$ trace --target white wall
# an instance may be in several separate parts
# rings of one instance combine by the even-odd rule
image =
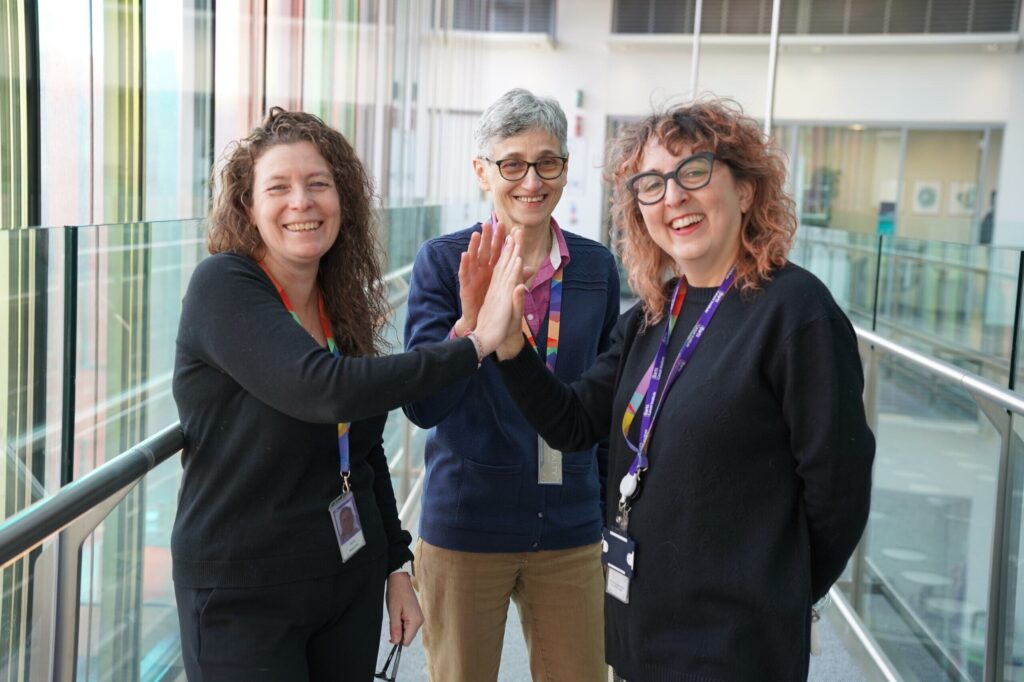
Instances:
[[[935,125],[1006,124],[1006,133],[999,185],[1005,190],[1024,181],[1024,152],[1024,125],[1024,57],[1003,43],[997,52],[988,52],[983,45],[824,45],[821,49],[802,38],[784,46],[779,56],[774,118],[791,122]],[[472,85],[459,77],[447,79],[448,92],[437,100],[456,108],[479,110],[510,87],[524,87],[559,99],[570,118],[570,135],[575,114],[583,116],[582,152],[570,161],[570,184],[586,173],[579,192],[567,191],[555,218],[581,234],[600,239],[601,165],[604,153],[606,120],[609,115],[643,115],[660,106],[687,98],[690,90],[691,48],[688,39],[659,36],[622,43],[622,36],[611,37],[612,0],[562,0],[558,3],[557,36],[555,49],[488,39],[477,40],[471,54]],[[762,117],[765,109],[768,49],[766,40],[705,35],[700,62],[699,91],[735,98],[751,116]],[[998,196],[996,240],[1004,243],[1024,243],[1024,192],[1001,191]],[[447,66],[447,73],[466,75],[465,53]],[[575,91],[583,90],[584,106],[575,109]],[[571,203],[576,202],[576,225],[569,225]]]

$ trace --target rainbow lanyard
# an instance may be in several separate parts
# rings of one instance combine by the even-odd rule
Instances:
[[[550,289],[547,342],[545,361],[549,370],[554,373],[557,356],[560,331],[560,318],[562,299],[562,279],[564,266],[560,265],[558,269],[554,272],[550,281]],[[522,320],[522,328],[532,348],[540,355],[540,349],[524,316]]]
[[[337,426],[340,476],[343,482],[343,492],[348,492],[350,488],[349,479],[350,473],[349,422],[339,422]],[[318,298],[318,305],[320,321],[327,344],[328,350],[336,357],[341,356],[332,334],[330,323],[325,312],[323,297],[321,292]],[[301,321],[285,291],[262,261],[260,266],[274,285],[286,309],[297,323],[301,325]]]
[[[638,385],[623,416],[622,429],[627,445],[636,453],[627,475],[636,476],[648,467],[647,451],[651,434],[667,393],[690,359],[723,298],[735,281],[736,275],[733,266],[687,337],[670,371],[664,390],[659,395],[659,390],[670,337],[679,317],[687,289],[685,278],[681,277],[677,283],[673,296],[670,316],[657,353],[650,366]],[[638,444],[634,445],[630,440],[628,431],[642,402],[643,408]]]

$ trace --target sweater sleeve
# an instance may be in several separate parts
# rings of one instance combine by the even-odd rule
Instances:
[[[405,347],[408,352],[448,339],[454,325],[460,316],[457,275],[439,252],[436,243],[431,241],[422,247],[416,257],[408,297],[408,307],[405,328]],[[465,378],[450,384],[447,388],[430,396],[428,400],[411,401],[402,408],[411,421],[422,428],[430,428],[441,422],[461,401],[469,384],[469,379]]]
[[[412,540],[410,533],[402,528],[392,483],[391,475],[383,446],[383,441],[381,437],[367,455],[367,460],[374,472],[374,494],[384,527],[388,543],[388,557],[387,570],[388,574],[398,569],[413,556],[409,548]],[[381,420],[382,429],[387,420]]]
[[[611,418],[619,365],[630,314],[623,314],[610,335],[610,346],[581,377],[568,386],[549,372],[537,353],[526,344],[516,357],[498,363],[503,381],[514,401],[527,420],[549,445],[563,451],[580,451],[591,447],[610,435]]]
[[[179,343],[185,346],[193,357],[231,376],[247,392],[278,411],[308,423],[330,423],[359,420],[394,409],[407,402],[422,399],[451,382],[471,375],[476,370],[476,351],[470,339],[460,339],[421,348],[415,352],[379,357],[339,357],[324,349],[288,314],[273,286],[255,263],[239,255],[221,254],[201,262],[194,273],[185,296],[179,331]]]
[[[875,449],[874,437],[867,424],[863,402],[864,379],[854,332],[847,319],[830,315],[809,321],[791,333],[771,359],[769,373],[781,399],[783,416],[788,427],[798,475],[803,483],[803,504],[809,531],[813,600],[821,599],[839,576],[862,535],[870,506],[871,472]]]
[[[602,354],[609,349],[611,342],[611,336],[619,317],[620,303],[620,283],[618,269],[615,259],[610,257],[608,260],[609,266],[607,278],[608,284],[608,295],[604,322],[598,348],[598,355]],[[599,443],[596,449],[600,491],[601,518],[606,518],[605,510],[607,495],[607,487],[609,447],[607,434]]]

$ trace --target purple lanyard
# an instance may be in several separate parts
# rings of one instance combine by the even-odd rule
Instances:
[[[648,469],[647,453],[650,437],[666,395],[691,358],[706,329],[736,277],[735,266],[729,272],[689,334],[674,362],[666,381],[664,390],[659,394],[659,389],[671,334],[681,308],[680,293],[684,298],[686,291],[683,277],[678,281],[673,295],[672,314],[666,324],[665,331],[654,359],[635,391],[623,419],[623,434],[627,444],[636,454],[630,466],[629,474],[635,476],[639,471]],[[628,431],[642,399],[643,407],[638,444],[634,445],[629,439]]]

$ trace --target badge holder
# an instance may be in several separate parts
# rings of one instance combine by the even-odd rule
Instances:
[[[346,562],[350,558],[366,544],[354,497],[345,479],[343,493],[332,501],[328,507],[343,562]]]
[[[563,470],[562,465],[562,452],[549,446],[542,438],[538,437],[538,483],[548,485],[562,485],[563,481],[562,474]]]
[[[602,544],[602,563],[607,566],[606,593],[625,604],[629,604],[629,593],[630,583],[634,573],[635,544],[624,531],[618,529],[604,528]]]

